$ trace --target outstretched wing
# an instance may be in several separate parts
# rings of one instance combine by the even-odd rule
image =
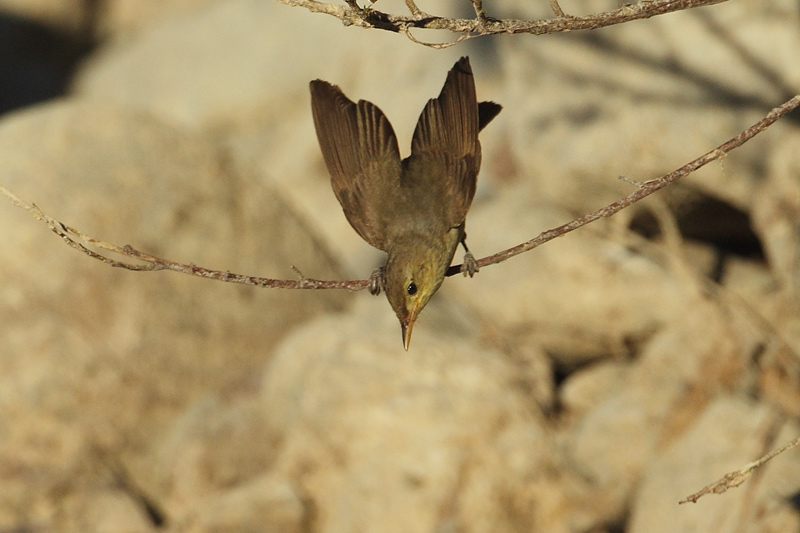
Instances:
[[[392,126],[378,107],[364,100],[355,103],[348,99],[337,86],[321,80],[315,80],[310,83],[313,119],[322,153],[331,178],[332,188],[350,224],[365,241],[379,249],[386,251],[387,220],[380,208],[382,202],[397,191],[401,172],[401,164],[397,142]]]
[[[477,132],[500,111],[489,105],[483,105],[484,121],[480,121],[479,110],[471,67],[467,57],[462,57],[450,71],[441,92],[437,98],[429,100],[421,114],[412,139],[411,154],[406,162],[410,170],[403,175],[421,181],[410,186],[427,188],[440,197],[444,219],[449,228],[463,223],[475,193],[476,182],[482,156]]]

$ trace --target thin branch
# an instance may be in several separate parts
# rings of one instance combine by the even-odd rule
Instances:
[[[471,0],[472,5],[476,15],[476,19],[480,21],[481,23],[485,24],[487,21],[486,12],[483,7],[482,0]]]
[[[776,456],[790,449],[800,445],[800,436],[782,447],[777,449],[773,450],[758,460],[747,465],[739,470],[725,474],[722,478],[680,501],[679,504],[690,503],[688,502],[696,503],[699,498],[709,493],[719,494],[723,493],[729,489],[740,485],[751,476],[754,470],[758,468]]]
[[[477,261],[479,268],[504,261],[516,255],[521,254],[596,220],[600,218],[607,218],[628,206],[706,165],[711,162],[722,158],[734,149],[740,146],[800,105],[800,93],[783,104],[773,109],[760,121],[719,146],[676,170],[658,178],[647,181],[641,184],[638,189],[626,197],[589,214],[558,227],[544,232],[529,241]],[[454,265],[448,271],[448,276],[460,272],[461,265]]]
[[[442,43],[436,43],[419,40],[407,29],[403,29],[399,31],[404,34],[408,39],[417,44],[420,44],[435,49],[445,49],[456,45],[465,40],[475,37],[476,36],[465,33],[459,36],[456,40]]]
[[[417,18],[421,18],[428,17],[428,15],[420,10],[415,4],[414,0],[405,0],[407,6],[412,15]]]
[[[97,239],[48,216],[35,205],[26,203],[0,184],[0,192],[10,199],[13,204],[26,210],[37,219],[43,222],[69,246],[93,258],[115,267],[138,271],[170,270],[204,278],[263,287],[293,289],[346,289],[354,291],[370,288],[370,279],[342,281],[310,279],[298,273],[301,279],[289,280],[266,278],[209,269],[191,264],[183,264],[139,251],[128,245],[122,247]],[[544,232],[529,241],[477,261],[479,268],[501,262],[532,249],[550,240],[568,233],[597,219],[610,216],[624,208],[713,161],[721,158],[734,149],[740,146],[800,105],[800,93],[771,111],[765,118],[718,147],[678,169],[659,178],[642,183],[636,191],[627,197],[571,222]],[[90,249],[83,242],[103,250],[143,262],[133,263],[112,259]],[[461,271],[461,265],[450,266],[447,274],[452,275]]]
[[[558,0],[549,0],[550,6],[554,13],[557,17],[565,17],[566,15],[562,8],[561,7],[558,2]]]
[[[148,271],[169,270],[214,280],[273,288],[304,289],[338,289],[361,290],[369,287],[369,280],[342,281],[307,279],[295,269],[301,279],[293,280],[273,279],[232,273],[228,271],[220,271],[197,266],[193,264],[183,264],[139,251],[128,245],[122,247],[97,239],[48,216],[35,205],[26,203],[0,184],[0,192],[10,199],[13,204],[26,210],[33,216],[44,223],[69,246],[93,258],[115,267],[136,271]],[[106,251],[144,262],[142,263],[131,263],[112,259],[88,248],[81,241]]]
[[[472,37],[497,34],[544,34],[600,28],[678,11],[721,3],[728,0],[643,0],[630,4],[624,4],[616,10],[584,16],[566,16],[556,0],[550,0],[551,7],[557,16],[552,19],[533,20],[511,19],[498,20],[487,16],[481,0],[470,0],[476,14],[475,19],[456,19],[427,14],[418,9],[412,0],[407,0],[406,4],[411,12],[410,16],[383,12],[370,7],[361,9],[354,0],[347,0],[345,5],[337,5],[315,0],[277,0],[282,3],[294,7],[302,7],[314,13],[323,13],[340,19],[344,25],[402,33],[411,38],[410,29],[426,29],[443,30]],[[423,42],[413,39],[417,43],[440,48],[441,44]]]

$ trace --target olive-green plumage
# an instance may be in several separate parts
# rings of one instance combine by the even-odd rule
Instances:
[[[481,154],[478,132],[499,113],[502,107],[491,102],[478,103],[469,58],[460,59],[450,71],[439,97],[429,100],[422,112],[413,135],[410,156],[401,161],[394,129],[379,108],[364,99],[354,103],[336,86],[320,80],[311,81],[312,110],[317,135],[334,191],[350,224],[365,241],[388,254],[383,283],[387,297],[401,324],[404,346],[408,350],[413,325],[419,313],[441,285],[459,242],[465,242],[464,222],[475,192]]]

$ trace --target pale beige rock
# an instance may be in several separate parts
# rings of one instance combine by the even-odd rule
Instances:
[[[362,241],[349,226],[331,190],[316,139],[309,105],[308,82],[319,77],[340,85],[353,99],[370,99],[384,110],[397,131],[402,153],[408,154],[414,125],[427,99],[438,94],[448,69],[463,52],[451,51],[441,53],[415,45],[385,32],[353,32],[334,19],[264,0],[235,0],[217,3],[162,24],[151,24],[123,42],[111,43],[94,56],[76,77],[75,91],[137,109],[144,109],[178,125],[224,133],[229,141],[234,163],[252,171],[263,171],[263,179],[271,181],[301,214],[311,220],[325,239],[336,244],[337,260],[346,267],[350,278],[366,278],[382,259],[380,254]]]
[[[90,531],[98,533],[148,533],[159,531],[147,515],[143,503],[128,493],[108,487],[100,486],[94,491],[81,491],[66,495],[60,503],[62,507],[61,512],[56,515],[55,524],[47,529],[57,531]]]
[[[187,15],[219,0],[105,0],[101,2],[82,0],[0,0],[0,10],[50,26],[71,32],[91,31],[95,38],[125,38],[142,29],[169,19]]]
[[[664,262],[630,250],[625,244],[608,239],[612,235],[600,233],[597,225],[577,232],[502,263],[484,268],[471,280],[452,278],[446,287],[473,308],[478,318],[497,324],[506,331],[514,332],[519,342],[533,342],[541,345],[562,364],[572,367],[582,362],[611,354],[625,356],[627,341],[645,337],[683,311],[686,299],[694,290]],[[518,186],[501,191],[489,202],[477,204],[470,213],[467,229],[471,251],[479,256],[507,248],[524,241],[541,232],[567,222],[573,218],[569,213],[540,203],[530,187]]]
[[[748,518],[753,517],[753,531],[767,533],[800,530],[800,512],[797,501],[800,490],[800,447],[795,447],[774,458],[762,467],[760,472],[756,475],[754,497],[749,501]],[[769,441],[768,447],[774,449],[782,447],[800,436],[800,426],[796,421],[786,423]]]
[[[800,141],[794,135],[786,134],[784,143],[776,148],[767,159],[769,166],[764,181],[759,186],[753,207],[753,219],[754,227],[762,240],[770,265],[778,280],[788,292],[796,297],[800,294],[800,228],[800,183],[798,179],[800,172],[800,164],[797,160],[797,154],[800,149]]]
[[[0,449],[5,464],[16,466],[0,471],[0,523],[5,529],[28,523],[47,527],[59,502],[46,496],[54,491],[85,491],[88,498],[109,476],[107,463],[101,460],[99,449],[125,464],[148,453],[153,440],[196,395],[246,390],[253,385],[253,374],[269,358],[272,346],[293,326],[323,311],[341,307],[336,294],[321,292],[294,293],[235,286],[166,272],[136,273],[114,269],[69,248],[32,216],[6,202],[0,210],[0,227],[5,228],[0,255],[0,320],[5,325],[0,331],[0,418],[4,423]],[[322,277],[336,277],[334,265],[304,225],[275,193],[249,175],[231,172],[219,147],[200,136],[186,134],[147,116],[94,101],[57,102],[6,117],[0,125],[0,170],[4,185],[53,216],[96,237],[189,262],[236,271],[292,277],[291,264]],[[156,484],[138,469],[132,469],[136,482],[153,492]]]
[[[110,37],[116,39],[127,39],[133,34],[152,26],[166,24],[179,17],[186,16],[207,8],[210,4],[219,2],[222,0],[107,0],[102,4],[98,17],[96,32],[102,37]]]
[[[778,486],[774,477],[768,480],[756,474],[739,487],[731,489],[720,495],[708,494],[695,503],[678,506],[677,502],[720,478],[724,474],[744,467],[767,451],[764,447],[765,442],[780,444],[767,437],[776,429],[777,420],[768,408],[733,398],[720,398],[709,405],[689,431],[650,463],[644,475],[641,487],[634,502],[630,526],[630,531],[651,533],[680,531],[721,533],[740,531],[744,522],[748,531],[760,532],[795,530],[800,522],[796,513],[784,502],[782,506],[776,498],[782,491],[785,498],[787,485]],[[796,455],[774,459],[782,465],[771,468],[789,468],[797,475]],[[797,477],[783,476],[797,490]],[[782,523],[788,529],[774,529],[775,523]]]
[[[189,532],[228,532],[299,533],[303,531],[305,509],[303,503],[290,485],[284,481],[267,475],[217,495],[198,501],[193,518],[180,524],[179,530]]]
[[[767,262],[753,260],[732,262],[723,282],[745,301],[766,322],[759,325],[766,337],[771,339],[776,332],[781,342],[768,344],[768,350],[761,359],[760,386],[764,399],[779,406],[788,413],[800,415],[800,367],[797,362],[800,349],[800,223],[800,167],[796,159],[800,143],[790,132],[780,133],[784,125],[778,124],[775,133],[785,141],[766,154],[764,179],[759,182],[752,209],[753,227],[763,244]]]
[[[113,270],[64,247],[47,230],[15,207],[1,208],[0,295],[0,529],[115,531],[153,527],[136,495],[120,489],[121,472],[165,513],[167,530],[320,531],[592,531],[671,526],[683,511],[675,502],[724,472],[725,465],[663,502],[663,488],[684,471],[682,461],[650,469],[672,442],[687,442],[698,463],[714,463],[693,448],[747,430],[744,425],[706,424],[708,413],[757,420],[768,401],[790,413],[797,409],[796,348],[800,343],[796,301],[786,289],[792,274],[791,225],[779,201],[791,201],[795,148],[789,127],[762,134],[743,150],[690,179],[694,187],[753,214],[771,265],[752,258],[725,260],[721,289],[697,276],[715,269],[714,250],[705,245],[643,244],[625,233],[625,222],[599,223],[502,264],[483,269],[474,279],[449,278],[416,325],[410,354],[402,351],[398,323],[382,295],[266,292],[185,278],[173,273],[137,274]],[[333,195],[314,137],[306,83],[317,77],[339,84],[350,97],[378,103],[393,123],[404,155],[421,108],[441,87],[446,71],[460,55],[471,55],[480,99],[497,100],[506,109],[482,134],[484,163],[467,229],[477,257],[511,246],[634,190],[616,175],[642,180],[675,168],[757,120],[780,95],[705,27],[702,17],[713,16],[792,84],[797,80],[795,2],[742,1],[603,30],[606,47],[578,32],[562,36],[504,36],[437,51],[414,45],[398,34],[345,27],[337,20],[266,0],[112,0],[99,24],[113,38],[78,73],[76,92],[93,100],[60,104],[5,118],[0,125],[0,181],[56,217],[99,236],[187,261],[251,273],[293,278],[291,264],[313,277],[339,278],[332,255],[347,277],[365,277],[384,259],[354,234]],[[797,493],[794,455],[764,471],[765,482],[736,489],[758,497],[740,520],[741,528],[796,530],[796,513],[784,501]],[[542,4],[489,6],[490,14],[549,14]],[[727,448],[744,463],[755,457],[750,436]],[[721,409],[719,397],[752,397],[756,407]],[[608,9],[608,1],[562,6],[573,15]],[[454,13],[465,2],[420,2],[421,9]],[[659,193],[666,204],[680,206],[689,193],[677,188]],[[727,106],[725,88],[763,103]],[[718,88],[679,74],[682,66],[707,76]],[[322,313],[323,317],[283,341],[289,329]],[[403,1],[380,0],[379,9],[404,9]],[[278,342],[279,359],[262,370]],[[331,314],[348,302],[357,305],[345,314]],[[553,416],[552,424],[541,421],[540,407]],[[787,428],[776,444],[798,435]],[[625,518],[634,501],[635,525]]]
[[[620,519],[642,473],[657,456],[664,445],[682,433],[702,411],[709,397],[717,393],[724,383],[731,387],[746,382],[746,354],[751,353],[753,338],[737,331],[737,326],[729,323],[728,313],[698,297],[688,308],[684,316],[665,327],[646,344],[639,360],[625,373],[624,382],[601,396],[599,403],[574,420],[563,433],[565,466],[590,483],[596,490],[584,504],[577,504],[579,514],[596,513],[594,525]]]
[[[594,408],[612,395],[619,393],[623,385],[627,383],[630,370],[630,365],[614,361],[605,361],[573,373],[569,377],[560,388],[559,399],[562,407],[569,417],[583,416],[586,412]]]
[[[198,521],[203,522],[210,520],[211,516],[201,517],[206,514],[204,502],[228,499],[227,490],[259,493],[260,489],[247,487],[251,482],[261,486],[255,479],[267,470],[273,458],[276,438],[268,423],[269,418],[250,395],[229,402],[210,395],[199,398],[175,420],[169,431],[153,449],[148,459],[150,474],[156,481],[153,485],[158,487],[159,499],[176,522]]]
[[[646,24],[625,24],[605,29],[601,33],[526,40],[508,39],[500,40],[504,85],[498,100],[515,111],[503,118],[514,134],[510,136],[512,155],[522,177],[537,184],[541,195],[550,202],[585,213],[633,191],[631,185],[617,180],[620,175],[639,181],[649,180],[680,166],[731,137],[761,118],[770,107],[785,101],[788,91],[770,82],[747,63],[725,38],[741,44],[766,68],[778,72],[781,80],[800,80],[800,64],[776,49],[791,50],[800,47],[800,36],[787,21],[796,19],[796,7],[790,0],[765,5],[754,0],[714,7],[699,14],[690,10],[652,19]],[[750,205],[759,176],[751,172],[763,158],[765,147],[783,143],[779,136],[762,137],[728,157],[724,165],[713,164],[686,179],[686,183],[742,208]],[[609,9],[607,1],[565,8],[569,12],[582,13]],[[713,105],[727,98],[754,103],[729,107]],[[678,190],[659,192],[662,198],[671,198]],[[722,36],[713,30],[706,17],[722,29]]]
[[[295,11],[275,3],[252,0],[234,0],[211,4],[207,7],[170,20],[163,24],[148,26],[132,38],[110,43],[92,58],[77,78],[75,85],[77,91],[138,109],[145,109],[175,124],[197,127],[218,127],[223,124],[245,120],[255,111],[277,105],[274,95],[295,91],[314,75],[308,62],[291,62],[292,74],[288,76],[288,64],[281,54],[263,54],[277,41],[289,37],[293,25],[287,19],[275,17],[277,10],[287,10],[289,18]],[[311,18],[311,24],[320,23],[319,19]]]
[[[360,302],[350,314],[318,320],[291,337],[282,347],[266,372],[263,387],[264,408],[283,437],[283,450],[278,462],[280,471],[299,480],[317,508],[317,524],[321,531],[434,531],[438,528],[455,528],[462,531],[514,531],[525,528],[555,531],[563,529],[553,518],[557,497],[539,499],[538,495],[549,490],[547,465],[551,450],[542,421],[523,396],[509,386],[514,371],[500,353],[477,349],[468,343],[423,332],[408,353],[404,352],[397,336],[388,337],[381,331],[387,320],[374,311],[372,302]]]
[[[307,10],[259,0],[232,0],[223,2],[211,2],[203,9],[197,8],[162,24],[152,24],[123,42],[111,42],[91,59],[77,77],[74,88],[79,92],[159,114],[164,120],[191,127],[215,129],[270,120],[291,121],[291,115],[300,112],[309,117],[307,83],[317,77],[338,79],[338,83],[351,85],[353,80],[371,80],[373,86],[394,88],[398,74],[416,75],[407,82],[422,89],[408,128],[412,128],[425,101],[440,89],[445,69],[420,68],[421,57],[442,65],[453,62],[443,56],[433,61],[434,52],[405,43],[384,32],[347,32],[335,18],[311,15]],[[366,44],[372,52],[355,63],[349,59],[351,54],[363,50]],[[367,92],[363,97],[378,98]]]

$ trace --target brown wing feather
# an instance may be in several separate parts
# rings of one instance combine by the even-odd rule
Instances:
[[[479,121],[479,131],[481,131],[497,116],[502,109],[502,106],[494,102],[488,101],[478,103]]]
[[[443,196],[444,215],[450,228],[463,223],[474,196],[478,171],[480,167],[481,155],[478,133],[480,128],[479,110],[473,77],[468,57],[460,59],[450,71],[440,94],[436,99],[429,100],[420,117],[412,139],[411,155],[407,162],[408,166],[419,170],[405,174],[420,177],[427,182],[419,185],[428,187],[433,191],[439,191]],[[492,111],[487,108],[487,116],[492,115],[487,121],[493,119]]]
[[[387,250],[386,235],[387,222],[381,212],[379,199],[385,198],[397,189],[401,172],[401,164],[396,137],[391,125],[379,108],[369,102],[361,100],[356,104],[347,98],[338,87],[320,80],[315,80],[310,83],[313,116],[318,139],[325,162],[331,176],[332,187],[350,224],[366,242],[382,250]]]

